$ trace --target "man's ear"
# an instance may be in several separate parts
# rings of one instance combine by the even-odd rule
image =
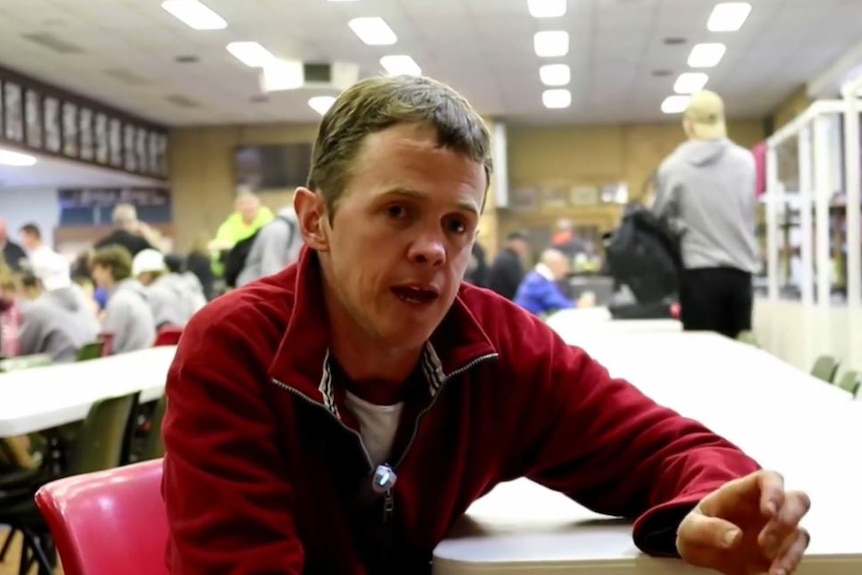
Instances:
[[[320,195],[305,187],[298,187],[294,195],[294,208],[296,212],[302,237],[306,245],[319,252],[328,252],[328,221],[325,203]]]

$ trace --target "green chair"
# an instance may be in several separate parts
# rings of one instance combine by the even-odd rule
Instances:
[[[86,344],[78,352],[77,357],[77,361],[86,361],[99,358],[103,356],[104,342],[102,341],[97,341]]]
[[[839,388],[849,392],[854,397],[856,397],[862,384],[862,378],[860,378],[860,372],[853,370],[848,370],[842,375],[837,384]]]
[[[143,447],[140,454],[140,461],[156,459],[164,456],[164,445],[161,430],[162,422],[165,413],[167,402],[166,394],[163,394],[157,402],[150,424],[150,428]]]
[[[124,396],[100,400],[92,405],[82,425],[68,464],[60,475],[69,476],[114,468],[120,466],[127,443],[127,427],[139,394],[135,393]],[[20,572],[28,573],[33,564],[38,564],[40,574],[53,572],[55,557],[49,531],[35,505],[33,496],[38,487],[58,477],[50,469],[37,479],[18,488],[5,491],[0,498],[0,522],[21,533],[24,538]]]
[[[737,336],[736,340],[742,343],[748,344],[759,348],[759,344],[753,331],[743,331]]]
[[[839,367],[840,361],[832,356],[826,355],[821,355],[815,362],[811,372],[811,375],[828,383],[833,383]]]

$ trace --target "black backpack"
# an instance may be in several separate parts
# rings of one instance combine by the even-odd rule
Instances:
[[[246,262],[255,241],[258,235],[265,226],[263,226],[252,235],[238,242],[223,256],[222,261],[224,268],[223,277],[227,286],[232,287],[236,287],[236,283],[240,274],[246,266]],[[295,223],[287,218],[277,216],[275,220],[280,220],[285,222],[289,225],[288,247],[293,243],[295,232]]]
[[[613,277],[616,283],[627,285],[639,303],[656,303],[673,297],[678,294],[682,263],[680,245],[680,236],[672,230],[665,220],[659,218],[646,208],[639,208],[631,211],[624,216],[619,228],[604,238],[606,254],[605,260],[606,272]]]

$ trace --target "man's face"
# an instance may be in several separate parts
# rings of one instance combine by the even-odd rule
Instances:
[[[242,220],[246,223],[251,223],[256,219],[260,205],[259,199],[249,196],[241,197],[236,200],[235,207],[236,211],[240,213]]]
[[[455,151],[437,147],[437,134],[432,128],[411,124],[401,124],[366,137],[343,195],[339,198],[331,226],[320,196],[314,196],[316,235],[306,241],[318,251],[329,292],[330,322],[393,349],[419,347],[427,340],[452,305],[469,260],[486,186],[484,167]],[[297,203],[301,221],[308,222],[312,201]]]
[[[35,249],[38,245],[38,239],[34,235],[29,233],[25,231],[20,231],[20,240],[24,247],[30,250]]]
[[[104,288],[110,286],[112,279],[111,271],[108,267],[97,264],[92,266],[91,273],[94,282],[96,286]]]

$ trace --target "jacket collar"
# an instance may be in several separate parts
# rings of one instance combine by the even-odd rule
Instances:
[[[339,416],[329,357],[329,321],[324,302],[322,277],[316,252],[304,246],[297,264],[281,275],[288,281],[294,281],[294,299],[287,327],[269,368],[269,375],[275,383],[322,405],[335,416]],[[479,362],[497,357],[497,353],[488,336],[463,301],[460,291],[451,308],[426,344],[421,360],[422,370],[428,383],[428,394],[433,398],[448,379],[469,369]],[[476,288],[462,286],[461,291]]]

